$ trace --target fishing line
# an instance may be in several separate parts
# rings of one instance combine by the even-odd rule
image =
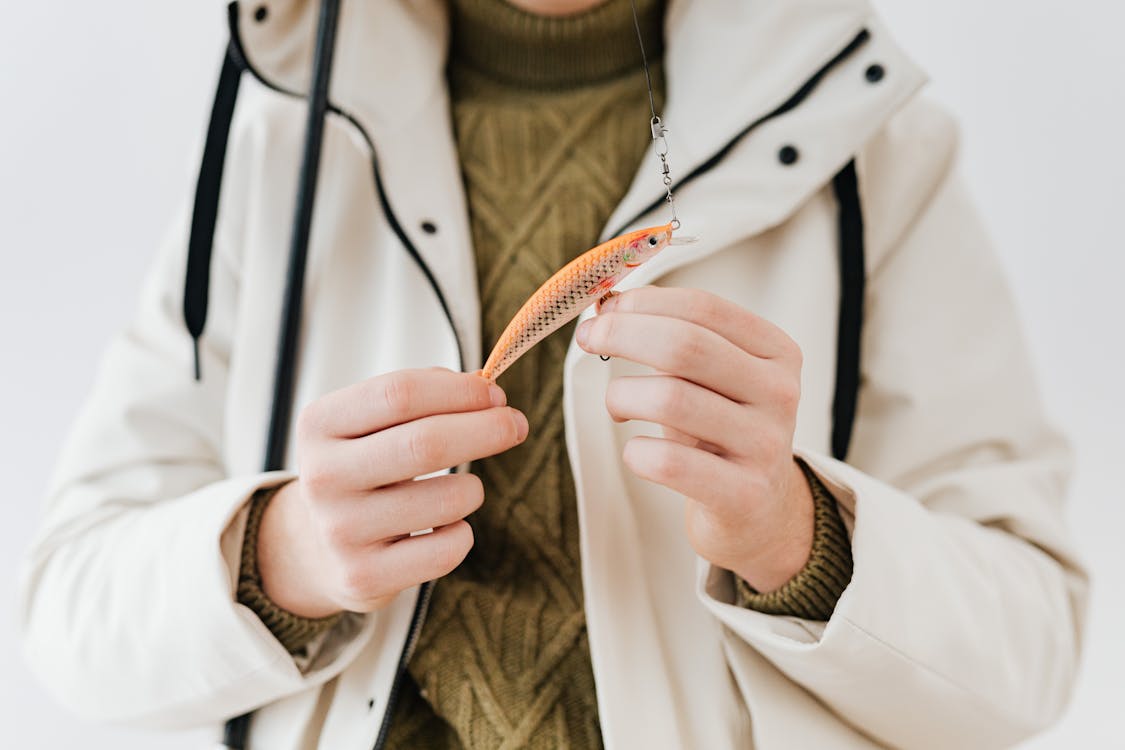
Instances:
[[[670,223],[673,230],[678,230],[681,225],[676,213],[676,208],[672,188],[673,181],[670,175],[670,168],[667,158],[669,149],[666,137],[669,131],[656,111],[655,102],[655,97],[650,67],[644,45],[635,0],[630,0],[633,20],[641,55],[651,113],[650,126],[654,149],[661,162],[662,179],[666,192],[666,201],[670,208],[672,218]]]

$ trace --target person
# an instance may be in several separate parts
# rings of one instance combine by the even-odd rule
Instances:
[[[216,725],[252,710],[249,738],[227,743],[258,748],[1000,748],[1049,726],[1064,710],[1077,670],[1086,580],[1063,523],[1068,447],[1045,420],[1011,299],[980,220],[956,172],[957,134],[947,114],[917,94],[925,79],[861,1],[753,3],[638,0],[603,0],[466,0],[345,4],[333,45],[313,44],[325,20],[316,2],[233,4],[231,60],[245,74],[223,155],[206,284],[191,281],[199,200],[158,254],[134,322],[113,343],[62,456],[23,581],[25,648],[37,674],[73,712],[101,720],[168,728]],[[620,296],[533,348],[493,385],[474,372],[519,306],[554,271],[604,238],[669,221],[649,119],[661,112],[681,229],[699,242],[666,249],[622,283]],[[316,176],[299,183],[302,146],[315,124],[305,102],[328,48],[334,51]],[[287,287],[286,258],[295,194],[315,188],[305,274]],[[196,327],[198,380],[181,307],[196,321],[201,289],[207,328]],[[300,320],[295,355],[276,348],[286,315]],[[279,379],[295,384],[291,400],[270,406]]]

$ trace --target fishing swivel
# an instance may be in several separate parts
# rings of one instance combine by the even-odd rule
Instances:
[[[645,50],[638,17],[635,0],[630,0],[636,34],[641,55],[651,114],[650,127],[655,152],[661,163],[662,180],[666,191],[666,201],[669,206],[672,216],[670,224],[672,230],[678,230],[681,225],[676,213],[672,187],[673,182],[670,173],[670,166],[667,159],[669,149],[667,138],[668,131],[656,110],[655,93],[653,87],[650,67]]]
[[[672,179],[670,175],[670,167],[667,157],[669,150],[667,139],[668,130],[659,116],[653,112],[650,124],[655,153],[661,161],[662,181],[666,190],[666,201],[669,206],[672,216],[670,224],[673,230],[679,230],[680,222],[677,216],[672,189]]]

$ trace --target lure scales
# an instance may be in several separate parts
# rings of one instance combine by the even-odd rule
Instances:
[[[493,381],[533,346],[578,316],[592,304],[610,296],[612,288],[634,270],[670,244],[674,225],[670,224],[638,230],[612,239],[580,255],[548,279],[524,304],[503,332],[487,360],[480,375]]]

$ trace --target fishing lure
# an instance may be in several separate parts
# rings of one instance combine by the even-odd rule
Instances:
[[[521,356],[540,341],[572,320],[592,304],[598,303],[612,295],[612,288],[630,273],[670,244],[679,244],[672,239],[673,224],[638,230],[612,239],[582,254],[553,275],[527,300],[506,328],[491,353],[481,373],[487,379],[494,380]]]
[[[639,230],[616,237],[582,254],[548,279],[524,304],[506,328],[490,354],[480,375],[493,381],[534,345],[578,316],[588,307],[613,295],[612,288],[636,268],[670,245],[692,242],[692,238],[673,238],[671,234],[681,226],[675,209],[668,158],[667,130],[656,112],[650,69],[645,52],[634,0],[630,0],[644,69],[651,113],[650,126],[654,150],[661,163],[662,180],[672,218],[668,224]]]

